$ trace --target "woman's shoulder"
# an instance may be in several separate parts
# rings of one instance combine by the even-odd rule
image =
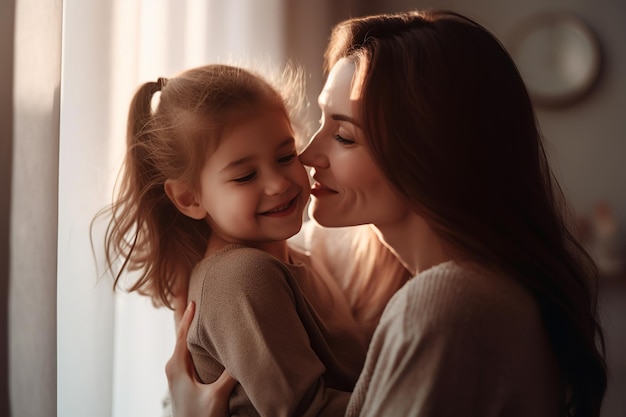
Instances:
[[[474,264],[465,264],[453,261],[448,261],[421,272],[406,284],[407,291],[427,294],[432,292],[447,294],[451,297],[463,297],[471,295],[473,299],[480,299],[498,300],[508,298],[513,294],[525,293],[524,289],[519,282],[508,274],[499,271]]]
[[[522,285],[509,275],[485,268],[472,265],[464,265],[451,261],[436,266],[418,274],[399,290],[389,304],[389,309],[399,314],[406,315],[409,320],[427,318],[434,325],[443,322],[452,323],[456,322],[466,325],[483,322],[499,320],[503,317],[511,318],[519,317],[536,312],[536,307],[533,297]]]

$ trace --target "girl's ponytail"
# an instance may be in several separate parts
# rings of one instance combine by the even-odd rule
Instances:
[[[144,128],[145,124],[149,121],[152,111],[152,99],[155,93],[161,91],[161,85],[157,82],[146,82],[136,92],[132,99],[129,109],[127,131],[127,138],[129,142],[134,139],[138,138]]]
[[[143,84],[136,92],[132,99],[128,116],[128,125],[127,136],[128,140],[137,139],[142,133],[153,114],[152,109],[152,101],[155,93],[159,92],[164,88],[167,83],[167,78],[158,78],[157,82],[148,82]]]
[[[167,140],[169,119],[154,111],[152,103],[155,93],[160,92],[168,81],[161,77],[157,82],[147,82],[139,87],[132,99],[129,108],[127,128],[127,148],[123,168],[117,184],[116,197],[110,208],[110,219],[105,235],[106,264],[114,272],[114,289],[120,285],[120,281],[125,272],[140,271],[139,276],[128,289],[151,297],[155,305],[171,306],[171,295],[186,290],[183,280],[176,278],[181,276],[186,278],[192,265],[200,259],[208,234],[208,227],[201,222],[187,218],[179,213],[165,194],[163,185],[168,175],[161,170],[167,157],[162,150]],[[185,236],[189,234],[193,236],[191,244]],[[119,258],[122,262],[120,266],[115,265]],[[172,261],[176,257],[180,262]],[[181,263],[189,267],[180,267]]]

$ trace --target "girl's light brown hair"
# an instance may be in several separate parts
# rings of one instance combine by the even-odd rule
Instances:
[[[194,220],[180,213],[165,193],[164,184],[167,179],[174,179],[188,184],[195,190],[199,185],[199,174],[209,153],[218,146],[223,130],[239,120],[241,115],[269,107],[275,107],[285,112],[285,117],[301,114],[303,99],[302,72],[289,64],[279,78],[280,83],[273,86],[268,80],[249,70],[229,65],[209,65],[186,71],[171,79],[145,83],[136,92],[131,102],[128,116],[126,153],[112,205],[97,216],[110,215],[105,235],[106,263],[115,276],[114,290],[126,272],[133,271],[139,275],[129,289],[151,297],[155,305],[171,306],[172,297],[186,292],[188,278],[193,268],[203,257],[211,230],[205,220]]]
[[[562,392],[562,416],[598,416],[606,385],[603,335],[597,317],[597,268],[572,233],[563,195],[549,167],[532,106],[523,82],[510,56],[493,35],[479,24],[454,12],[442,11],[421,12],[416,11],[350,19],[335,26],[325,57],[326,72],[342,57],[356,62],[355,88],[363,102],[360,119],[373,156],[390,182],[411,207],[428,221],[440,237],[472,260],[514,276],[532,293],[539,306],[556,354],[565,383]]]

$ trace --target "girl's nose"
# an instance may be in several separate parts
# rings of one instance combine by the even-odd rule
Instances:
[[[327,157],[321,145],[320,130],[314,134],[309,142],[305,148],[300,154],[300,160],[304,165],[315,168],[329,168],[329,162]]]
[[[265,193],[268,195],[278,195],[285,192],[289,189],[291,183],[290,179],[281,173],[277,172],[271,175],[268,179],[265,185]]]

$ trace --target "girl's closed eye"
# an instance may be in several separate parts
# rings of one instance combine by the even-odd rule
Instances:
[[[234,182],[239,183],[245,183],[250,181],[255,178],[256,174],[256,172],[252,172],[244,176],[233,179]]]
[[[295,151],[294,151],[289,154],[279,158],[278,161],[278,163],[283,164],[287,164],[293,161],[297,156],[297,152]]]

